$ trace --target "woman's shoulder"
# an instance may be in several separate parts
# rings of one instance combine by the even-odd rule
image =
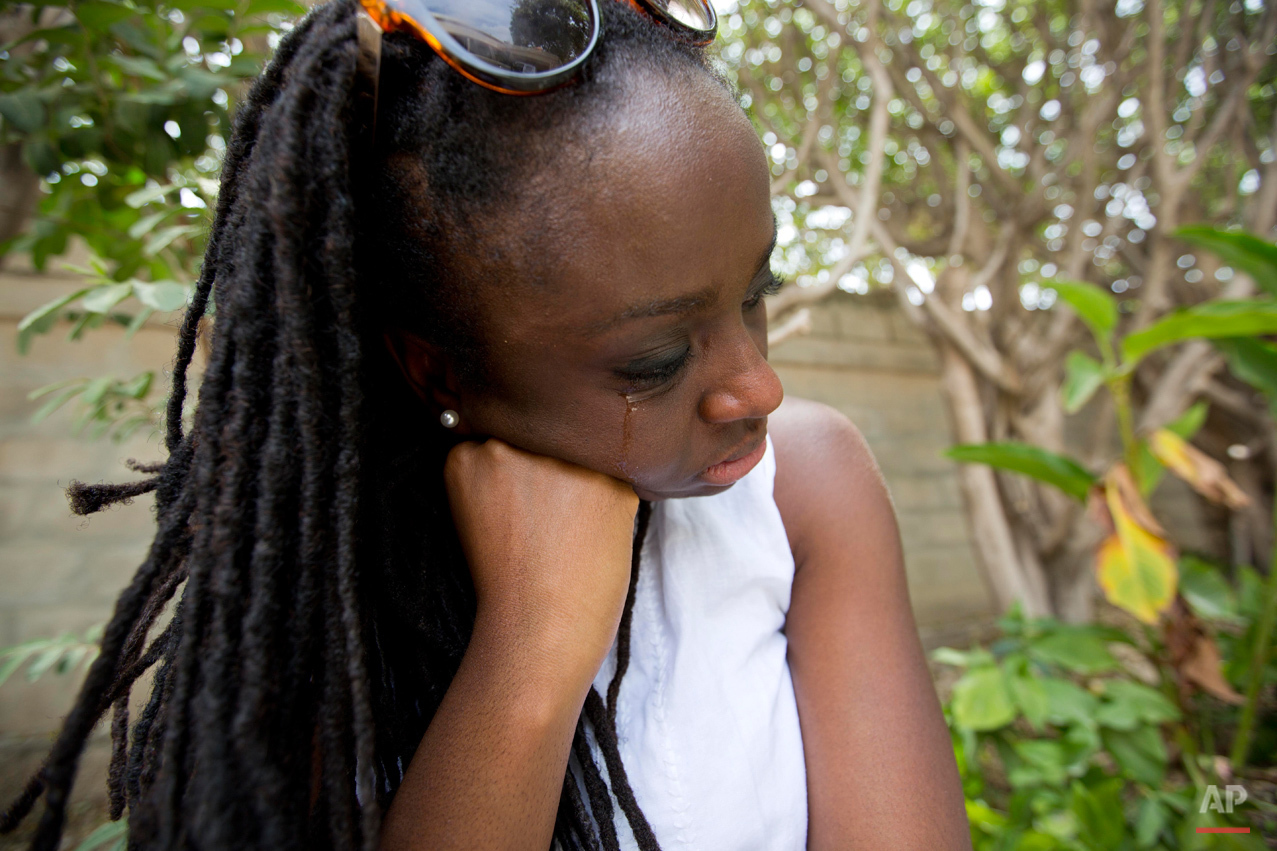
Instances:
[[[861,432],[847,416],[831,406],[808,399],[786,396],[779,408],[769,416],[768,427],[775,455],[774,498],[784,523],[795,558],[799,560],[811,538],[830,522],[852,515],[856,505],[889,503],[886,485],[874,456]]]
[[[797,499],[824,484],[836,484],[840,493],[846,493],[847,486],[872,486],[881,481],[881,474],[869,445],[856,425],[843,413],[829,405],[808,399],[786,396],[778,409],[768,417],[768,428],[776,458],[777,501],[783,497],[779,491],[785,487],[784,499]],[[846,480],[849,473],[855,481]]]

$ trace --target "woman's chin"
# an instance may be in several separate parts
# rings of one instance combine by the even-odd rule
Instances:
[[[657,502],[669,499],[709,496],[722,492],[732,487],[734,483],[722,485],[710,484],[697,480],[693,480],[683,487],[676,490],[651,490],[641,485],[631,482],[640,499],[653,502]]]

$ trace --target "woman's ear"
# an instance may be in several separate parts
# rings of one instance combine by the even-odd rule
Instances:
[[[449,409],[460,410],[459,389],[454,374],[443,351],[437,346],[412,333],[399,329],[388,329],[383,334],[383,341],[407,381],[417,395],[436,413]]]

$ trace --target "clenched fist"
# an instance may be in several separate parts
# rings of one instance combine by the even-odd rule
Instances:
[[[587,681],[593,677],[614,640],[628,588],[638,496],[628,483],[568,462],[523,451],[492,437],[482,443],[463,442],[452,449],[444,466],[444,479],[456,528],[471,571],[478,602],[477,620],[503,633],[504,640],[576,668]]]

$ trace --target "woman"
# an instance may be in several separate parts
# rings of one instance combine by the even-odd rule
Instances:
[[[146,483],[73,489],[78,512],[155,489],[159,530],[147,560],[120,600],[86,684],[40,776],[4,820],[9,829],[45,794],[36,848],[56,848],[77,757],[96,720],[113,704],[113,814],[128,808],[133,848],[794,848],[969,848],[955,761],[911,618],[894,515],[873,459],[853,425],[828,407],[783,397],[766,357],[765,295],[776,287],[768,264],[775,238],[764,158],[749,121],[684,27],[653,5],[602,0],[597,41],[553,89],[520,98],[506,91],[524,78],[489,79],[402,31],[380,40],[380,68],[361,62],[355,3],[339,0],[315,10],[284,41],[236,119],[205,265],[180,338],[163,467]],[[217,305],[210,353],[190,431],[182,430],[185,377],[210,292]],[[128,687],[157,662],[152,696],[130,730]],[[545,4],[513,3],[527,25],[559,26]],[[175,616],[148,645],[146,635],[175,595]]]

